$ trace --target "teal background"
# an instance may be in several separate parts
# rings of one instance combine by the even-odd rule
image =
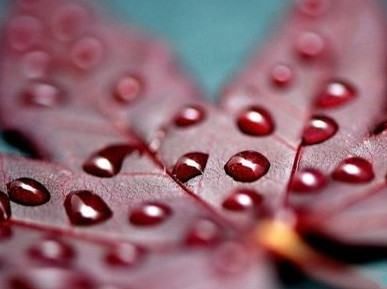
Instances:
[[[232,73],[240,69],[244,62],[251,53],[272,31],[281,20],[283,9],[292,1],[288,0],[248,0],[244,1],[216,0],[94,0],[107,8],[115,17],[127,22],[134,23],[167,40],[179,56],[186,68],[197,80],[205,90],[209,98],[216,99],[216,91],[231,77]],[[364,272],[387,287],[387,265],[381,262],[361,267]],[[290,289],[326,289],[328,288],[309,282],[305,282]],[[18,153],[5,144],[0,137],[0,151]],[[0,0],[0,10],[4,11],[6,0]]]

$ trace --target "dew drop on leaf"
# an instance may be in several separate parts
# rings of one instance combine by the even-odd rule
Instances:
[[[88,20],[88,15],[86,10],[82,7],[75,4],[70,4],[59,8],[53,15],[52,28],[55,37],[60,40],[65,41],[70,40],[74,38],[81,33]]]
[[[123,268],[127,268],[135,266],[139,264],[143,260],[145,252],[142,248],[130,243],[122,243],[109,248],[105,255],[104,259],[107,264],[112,267]]]
[[[131,210],[129,218],[130,222],[134,225],[139,226],[151,226],[160,224],[165,221],[171,216],[172,212],[171,208],[166,205],[155,202],[150,203],[146,203],[139,206]]]
[[[270,114],[267,110],[262,107],[258,106],[251,106],[246,109],[240,113],[237,120],[237,124],[240,130],[245,134],[253,136],[264,136],[268,135],[272,133],[275,127],[274,122]]]
[[[86,226],[98,224],[103,222],[111,218],[113,214],[111,210],[102,198],[96,194],[91,191],[85,190],[71,192],[67,195],[64,203],[65,209],[70,221],[73,225]]]
[[[42,33],[42,25],[40,21],[36,18],[31,16],[19,16],[13,19],[9,24],[7,34],[10,47],[16,51],[23,52],[31,48],[38,43]]]
[[[251,189],[249,189],[239,188],[234,191],[224,200],[222,204],[223,208],[230,211],[239,212],[244,212],[252,209],[259,206],[260,205],[262,201],[262,197],[255,191]]]
[[[335,135],[338,129],[337,123],[332,118],[325,116],[313,116],[309,121],[303,132],[302,141],[303,145],[312,145],[321,143],[329,139]]]
[[[253,182],[259,179],[267,173],[270,167],[270,163],[265,156],[255,151],[243,151],[236,154],[230,158],[224,167],[226,173],[236,181],[243,182]]]
[[[133,75],[127,75],[122,77],[121,77],[116,84],[114,92],[114,98],[121,103],[129,104],[138,99],[138,98],[142,92],[143,88],[143,84],[138,77],[137,77]]]
[[[205,117],[205,113],[204,109],[197,105],[191,105],[189,106],[183,107],[176,115],[174,119],[174,124],[178,127],[188,127],[199,123],[203,121]]]
[[[50,108],[55,107],[59,105],[64,101],[62,93],[58,87],[50,83],[46,82],[39,81],[35,81],[30,83],[22,94],[22,100],[25,105],[46,108]]]
[[[314,58],[322,54],[325,48],[325,42],[323,38],[318,34],[313,32],[305,32],[299,36],[296,41],[296,50],[301,57],[309,59]]]
[[[332,108],[339,107],[353,100],[356,96],[356,91],[354,87],[348,82],[341,80],[335,80],[328,82],[318,96],[316,102],[317,107],[324,108]]]
[[[72,48],[70,54],[71,59],[74,65],[80,69],[87,70],[92,68],[99,64],[102,59],[103,54],[104,50],[103,46],[100,40],[94,37],[89,36],[81,39],[76,42]]]
[[[42,205],[46,203],[50,200],[50,194],[46,188],[39,182],[29,178],[20,178],[7,183],[7,189],[8,195],[11,201],[26,206],[38,206]]]
[[[274,86],[279,87],[284,87],[289,85],[293,79],[294,77],[294,73],[292,69],[287,65],[283,64],[277,64],[272,68],[271,75],[271,80]]]
[[[203,153],[199,152],[192,152],[186,154],[179,158],[174,167],[172,172],[175,177],[182,182],[186,182],[191,179],[202,174],[206,166],[208,158],[208,154]]]
[[[313,192],[323,188],[327,182],[326,178],[323,173],[318,170],[314,168],[305,168],[296,172],[291,181],[290,186],[290,191],[305,193],[309,192]]]
[[[217,224],[212,221],[208,219],[199,219],[193,224],[187,233],[185,239],[185,245],[196,247],[197,246],[208,246],[216,244],[220,240],[221,236],[220,228]]]
[[[336,168],[332,174],[333,179],[343,182],[350,183],[365,183],[371,181],[374,177],[374,173],[372,165],[369,161],[363,158],[359,157],[349,157],[341,162]]]

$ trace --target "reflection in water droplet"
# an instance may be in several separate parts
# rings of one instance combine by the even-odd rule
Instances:
[[[50,194],[46,188],[40,183],[32,179],[28,178],[20,178],[7,183],[7,189],[8,195],[11,201],[26,206],[38,206],[42,205],[46,203],[50,200]]]

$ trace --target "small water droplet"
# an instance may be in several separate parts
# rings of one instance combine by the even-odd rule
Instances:
[[[23,70],[26,77],[32,79],[43,78],[47,76],[49,63],[50,61],[50,57],[48,53],[40,50],[35,50],[37,51],[32,51],[26,54],[23,58]]]
[[[321,55],[325,48],[325,42],[323,38],[318,34],[313,32],[304,32],[304,33],[300,35],[297,39],[296,44],[296,49],[300,56],[304,57],[305,58],[314,58],[320,55]]]
[[[14,19],[9,23],[7,33],[8,40],[10,47],[16,51],[22,52],[27,50],[31,48],[39,42],[41,38],[43,29],[41,22],[37,18],[30,16],[19,16]]]
[[[189,246],[208,246],[215,245],[219,241],[221,237],[221,233],[220,229],[218,225],[212,221],[208,219],[200,219],[195,222],[189,230],[185,238],[185,244]]]
[[[236,154],[229,159],[224,168],[227,174],[231,177],[236,181],[243,182],[253,182],[259,179],[267,173],[270,167],[270,163],[265,156],[255,151],[243,151]]]
[[[244,133],[248,135],[255,136],[265,136],[269,135],[273,132],[275,127],[274,122],[270,114],[267,110],[262,107],[258,106],[251,106],[246,109],[240,113],[237,120],[237,124],[240,130]]]
[[[62,41],[67,41],[73,39],[82,33],[84,29],[87,25],[88,17],[88,13],[85,8],[75,4],[63,5],[59,10],[54,13],[51,27],[56,38]]]
[[[199,152],[192,152],[186,154],[179,158],[174,167],[172,172],[175,177],[182,182],[186,182],[191,179],[197,176],[202,175],[206,166],[208,158],[208,154],[203,153]]]
[[[323,90],[319,94],[316,101],[316,105],[321,108],[333,108],[341,106],[353,100],[356,96],[356,91],[354,87],[348,82],[341,80],[334,80],[327,83]]]
[[[146,203],[140,206],[133,209],[130,214],[129,219],[132,224],[138,226],[151,226],[160,224],[165,221],[172,214],[172,210],[166,205],[159,203],[153,202],[151,203]]]
[[[369,161],[363,158],[359,157],[349,157],[341,162],[336,168],[333,173],[332,176],[335,180],[348,183],[363,183],[370,182],[374,177],[374,173],[372,165]]]
[[[374,135],[377,135],[387,132],[387,120],[384,121],[378,124],[375,128],[373,132]]]
[[[49,237],[51,238],[45,238],[41,240],[37,243],[32,246],[28,249],[28,253],[31,258],[40,262],[53,265],[65,266],[69,265],[75,256],[75,252],[73,248],[67,243],[62,240]]]
[[[102,59],[104,49],[101,41],[94,37],[84,37],[75,43],[72,48],[70,54],[71,59],[74,65],[81,69],[86,70],[90,69],[98,65]]]
[[[273,84],[277,87],[284,87],[289,85],[293,79],[294,75],[293,76],[293,71],[288,65],[282,64],[277,64],[272,68],[271,75],[271,80]]]
[[[38,206],[42,205],[46,203],[50,200],[50,194],[46,188],[40,183],[32,179],[28,178],[20,178],[7,183],[7,190],[10,200],[16,203],[27,206]]]
[[[112,145],[105,148],[92,155],[83,165],[84,171],[92,175],[99,177],[104,177],[106,178],[115,176],[120,171],[125,157],[136,149],[132,146],[124,144],[118,144],[116,145]]]
[[[304,14],[308,16],[319,16],[325,13],[329,7],[331,1],[327,0],[298,0],[297,3],[299,10]]]
[[[291,181],[290,188],[291,191],[304,193],[317,191],[325,186],[327,182],[326,178],[323,173],[316,169],[312,168],[306,168],[301,170],[296,172],[296,173]]]
[[[138,98],[142,92],[143,88],[143,82],[139,80],[141,79],[139,77],[132,75],[128,75],[121,77],[116,84],[116,86],[114,92],[115,99],[119,101],[119,102],[128,104],[138,99]]]
[[[110,248],[105,257],[105,262],[109,265],[113,267],[122,267],[126,268],[135,266],[139,264],[144,259],[145,250],[135,245],[128,243],[123,243]]]
[[[329,139],[335,135],[338,129],[338,125],[332,118],[324,116],[313,116],[309,121],[307,125],[304,129],[302,140],[303,145],[312,145],[321,143]]]
[[[174,119],[174,122],[177,127],[188,127],[197,124],[201,122],[205,119],[205,112],[203,108],[197,105],[192,105],[182,108],[176,115]]]
[[[61,91],[58,87],[50,83],[39,81],[34,81],[29,84],[26,88],[22,94],[22,100],[25,105],[38,107],[45,108],[50,108],[55,107],[63,103],[64,101],[63,93]]]
[[[0,191],[0,222],[6,220],[10,218],[11,214],[11,210],[9,198],[4,192]]]
[[[111,210],[102,198],[96,194],[91,191],[84,190],[80,191],[74,191],[67,195],[64,204],[66,212],[72,224],[80,226],[86,226],[98,224],[103,222],[111,218],[113,214]]]
[[[242,212],[250,210],[259,206],[262,202],[262,197],[255,191],[251,189],[246,189],[242,188],[234,191],[224,200],[222,204],[223,208],[227,209],[228,210],[238,212]]]

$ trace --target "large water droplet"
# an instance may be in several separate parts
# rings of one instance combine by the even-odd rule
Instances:
[[[270,167],[270,163],[265,156],[255,151],[243,151],[236,154],[229,159],[224,168],[227,174],[231,177],[236,181],[243,182],[253,182],[259,179],[267,173]]]
[[[111,210],[102,198],[96,194],[90,191],[83,190],[72,192],[67,195],[64,203],[65,209],[70,221],[73,225],[84,226],[94,225],[105,221],[112,217],[113,214]]]
[[[271,75],[271,80],[273,84],[277,87],[284,87],[289,85],[293,79],[294,75],[293,76],[293,71],[288,65],[282,64],[277,64],[272,68]]]
[[[144,82],[140,81],[139,77],[132,75],[128,75],[121,77],[116,84],[114,91],[114,96],[119,102],[128,104],[138,99],[143,90],[143,83]]]
[[[309,58],[314,58],[322,54],[325,48],[325,42],[323,38],[318,34],[313,32],[305,32],[299,36],[296,41],[296,49],[301,57],[311,59]]]
[[[50,83],[38,81],[32,82],[27,86],[25,90],[22,94],[22,100],[25,105],[49,108],[57,106],[64,102],[64,98],[62,92],[58,88],[58,87]]]
[[[208,158],[208,154],[203,153],[199,152],[192,152],[186,154],[179,158],[175,165],[173,170],[173,174],[176,178],[182,182],[186,182],[191,179],[202,174],[203,174],[205,168],[207,163]]]
[[[363,183],[370,182],[374,177],[374,173],[372,165],[369,161],[363,158],[359,157],[349,157],[341,162],[336,168],[333,173],[332,176],[335,180],[343,182],[352,183]]]
[[[291,190],[295,192],[300,192],[304,193],[317,191],[325,186],[327,182],[326,178],[323,173],[316,169],[312,168],[306,168],[299,171],[298,170],[291,181],[290,187],[290,191]]]
[[[333,119],[326,116],[313,116],[309,121],[307,125],[304,129],[302,140],[303,145],[312,145],[321,143],[329,139],[335,135],[338,129],[338,125]]]
[[[215,244],[219,241],[221,237],[221,233],[220,229],[218,225],[212,221],[208,219],[200,219],[195,222],[189,230],[185,238],[185,243],[189,246],[210,246]]]
[[[112,177],[119,173],[121,169],[124,158],[135,149],[134,147],[129,145],[123,144],[119,144],[117,145],[112,145],[105,148],[92,155],[84,164],[83,167],[84,171],[92,175],[100,177]]]
[[[70,264],[73,259],[75,255],[74,249],[67,243],[62,240],[54,238],[44,238],[37,243],[32,246],[28,249],[28,253],[33,259],[43,263],[54,265],[66,266]]]
[[[143,260],[145,252],[142,248],[130,243],[123,243],[110,248],[105,257],[105,262],[113,267],[124,267],[126,268],[135,266],[139,264]]]
[[[222,204],[223,208],[224,208],[231,211],[240,212],[247,211],[257,207],[262,203],[262,197],[255,191],[251,189],[245,189],[241,188],[234,191],[224,200]]]
[[[205,112],[203,108],[197,105],[191,105],[183,108],[177,113],[174,119],[174,122],[176,126],[181,127],[188,127],[197,124],[201,122],[205,119]]]
[[[100,61],[102,60],[104,49],[101,41],[96,38],[92,37],[84,37],[75,43],[71,50],[70,55],[72,61],[74,65],[81,69],[87,70],[92,68],[99,64]]]
[[[38,206],[42,205],[46,203],[50,200],[50,194],[46,188],[40,183],[32,179],[28,178],[20,178],[7,183],[7,190],[10,200],[16,203],[27,206]]]
[[[9,23],[7,33],[8,41],[11,48],[17,51],[25,51],[31,48],[38,43],[42,35],[42,25],[40,21],[36,18],[31,16],[19,16],[14,19]]]
[[[334,80],[327,83],[323,90],[319,94],[316,101],[316,105],[321,108],[333,108],[341,106],[351,101],[355,98],[356,94],[356,90],[352,85],[345,81],[341,80]]]
[[[240,130],[244,133],[248,135],[255,136],[264,136],[268,135],[272,133],[274,129],[274,123],[270,114],[267,110],[262,107],[258,106],[251,106],[246,109],[240,113],[237,120],[237,124]]]
[[[11,214],[11,210],[9,198],[4,192],[0,191],[0,222],[6,220],[10,218]]]
[[[132,224],[138,226],[151,226],[160,224],[166,220],[172,214],[172,210],[166,205],[159,203],[153,202],[151,203],[146,203],[140,206],[133,209],[130,213],[129,219]]]

